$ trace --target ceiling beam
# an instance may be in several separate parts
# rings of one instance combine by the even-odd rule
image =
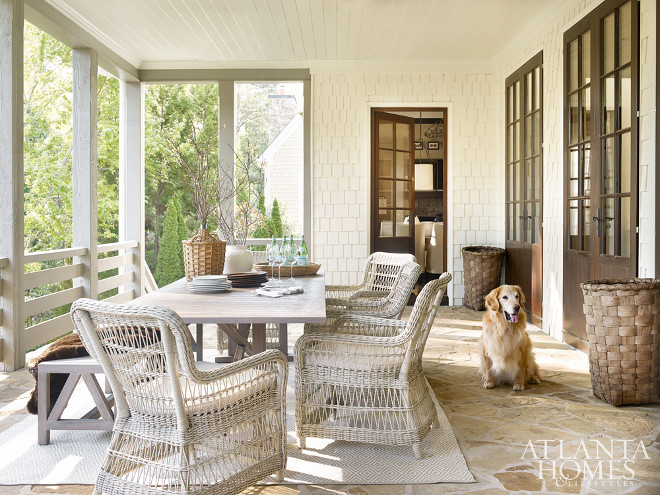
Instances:
[[[139,70],[139,77],[142,82],[157,82],[224,81],[244,80],[249,81],[296,81],[310,79],[310,71],[307,69],[149,69],[145,70]]]

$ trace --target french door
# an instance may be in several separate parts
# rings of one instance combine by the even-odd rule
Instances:
[[[638,1],[612,0],[605,2],[564,35],[564,108],[565,178],[564,225],[564,341],[584,349],[586,337],[580,282],[596,279],[633,277],[637,268],[637,211],[638,133],[637,129],[639,32]]]
[[[376,111],[373,114],[373,130],[372,197],[372,252],[377,251],[408,253],[414,253],[414,189],[413,184],[414,144],[414,118]]]
[[[506,225],[506,245],[507,259],[505,277],[507,283],[520,285],[528,300],[527,310],[534,322],[538,323],[542,316],[542,221],[543,217],[542,192],[543,183],[542,166],[542,51],[506,79]]]

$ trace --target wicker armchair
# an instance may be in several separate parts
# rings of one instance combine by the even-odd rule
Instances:
[[[296,343],[294,360],[296,371],[296,428],[301,447],[305,449],[305,437],[313,437],[393,445],[411,445],[417,458],[421,458],[420,443],[438,419],[429,387],[422,368],[422,354],[438,308],[451,277],[447,272],[438,279],[427,283],[418,297],[408,321],[391,320],[361,316],[343,316],[334,323],[336,333],[312,333],[302,336]]]
[[[286,462],[285,404],[288,363],[279,351],[271,350],[226,366],[202,371],[195,366],[188,329],[176,313],[161,307],[113,304],[81,299],[74,303],[71,311],[76,329],[89,352],[101,365],[111,385],[116,400],[117,414],[110,445],[96,482],[95,493],[120,494],[236,494],[273,473],[281,480]]]
[[[399,319],[408,302],[411,293],[422,271],[422,267],[417,264],[413,255],[387,255],[391,257],[396,257],[400,260],[406,260],[394,270],[396,264],[389,265],[387,279],[381,277],[379,286],[372,285],[373,288],[383,288],[385,282],[392,284],[387,291],[375,290],[363,290],[353,291],[349,297],[343,298],[332,298],[326,297],[326,322],[318,324],[306,323],[304,329],[305,333],[316,332],[334,332],[334,321],[338,318],[345,315],[359,315],[383,318],[390,318]],[[379,255],[388,253],[373,253]],[[333,288],[331,292],[338,293]],[[330,292],[326,289],[326,295]]]
[[[361,282],[356,285],[326,285],[326,298],[335,299],[348,299],[354,296],[359,298],[361,294],[371,295],[368,293],[381,292],[380,296],[386,296],[390,291],[395,282],[398,275],[405,264],[411,261],[415,261],[415,257],[411,254],[403,253],[397,253],[375,252],[368,257],[365,264]]]

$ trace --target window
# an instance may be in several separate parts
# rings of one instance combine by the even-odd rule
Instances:
[[[637,42],[633,43],[633,33],[638,32],[638,20],[632,1],[607,1],[565,34],[565,120],[566,206],[568,226],[567,246],[569,250],[588,252],[599,255],[626,258],[634,256],[634,230],[631,226],[636,224],[636,210],[637,136]]]

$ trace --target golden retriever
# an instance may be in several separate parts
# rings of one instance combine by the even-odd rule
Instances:
[[[532,351],[532,342],[526,330],[526,315],[524,311],[525,298],[520,286],[504,285],[492,290],[485,298],[487,310],[483,318],[483,331],[480,339],[481,357],[481,371],[485,388],[491,388],[503,384],[512,384],[515,391],[522,391],[527,383],[540,383],[541,376]]]

